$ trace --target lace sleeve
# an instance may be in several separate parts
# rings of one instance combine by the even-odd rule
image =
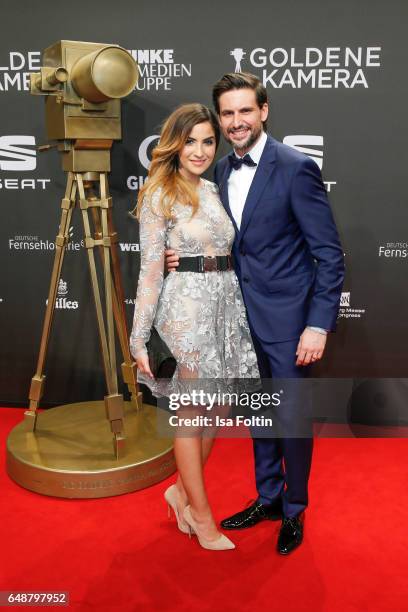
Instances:
[[[145,343],[149,340],[151,327],[156,313],[157,305],[163,282],[165,241],[166,237],[167,221],[160,211],[158,205],[159,195],[157,191],[152,197],[143,201],[140,218],[140,240],[141,262],[137,291],[132,330],[130,338],[130,348],[132,355],[136,357],[146,352]]]

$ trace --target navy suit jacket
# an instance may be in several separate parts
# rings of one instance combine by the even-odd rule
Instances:
[[[331,331],[335,329],[344,274],[344,261],[343,252],[318,166],[311,158],[277,141],[268,135],[266,143],[246,200],[239,231],[231,212],[228,199],[228,180],[230,169],[227,155],[218,162],[215,169],[215,180],[219,188],[222,202],[234,225],[236,233],[233,249],[234,262],[247,310],[249,322],[259,340],[267,342],[280,342],[299,338],[306,325],[315,326]]]

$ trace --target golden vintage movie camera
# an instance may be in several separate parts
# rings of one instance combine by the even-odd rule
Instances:
[[[56,241],[55,256],[44,323],[37,369],[32,381],[29,395],[30,406],[24,415],[30,429],[35,430],[38,403],[43,393],[44,379],[43,370],[65,249],[69,239],[68,234],[73,210],[78,203],[82,214],[84,229],[84,241],[88,256],[108,394],[105,398],[106,412],[113,432],[116,457],[122,454],[124,446],[123,419],[123,396],[118,393],[115,348],[114,318],[124,359],[122,373],[136,406],[140,400],[136,380],[136,365],[131,358],[126,327],[123,291],[119,268],[119,260],[116,248],[117,237],[112,220],[112,199],[109,194],[107,174],[110,170],[110,152],[113,141],[121,139],[121,99],[134,90],[138,76],[137,64],[129,53],[120,46],[62,40],[47,48],[43,54],[43,66],[39,73],[31,74],[31,93],[45,96],[47,139],[57,141],[58,150],[62,153],[63,169],[68,173],[66,192],[61,205],[61,221]],[[103,311],[94,252],[96,246],[99,250],[103,268],[105,291],[105,317]],[[51,147],[47,144],[43,150]]]

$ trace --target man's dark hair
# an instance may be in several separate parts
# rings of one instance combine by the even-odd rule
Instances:
[[[260,109],[264,104],[268,102],[267,93],[266,89],[260,80],[255,75],[248,73],[227,73],[218,81],[217,81],[213,87],[212,95],[214,107],[218,115],[220,114],[219,101],[220,96],[224,93],[236,89],[252,89],[255,93],[257,103]],[[264,120],[263,125],[265,132],[268,123]]]

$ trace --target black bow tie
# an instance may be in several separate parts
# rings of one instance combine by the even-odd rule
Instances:
[[[238,170],[240,169],[243,164],[244,164],[251,167],[256,167],[257,165],[252,159],[249,154],[244,155],[243,157],[238,157],[233,153],[228,156],[228,157],[231,169]]]

